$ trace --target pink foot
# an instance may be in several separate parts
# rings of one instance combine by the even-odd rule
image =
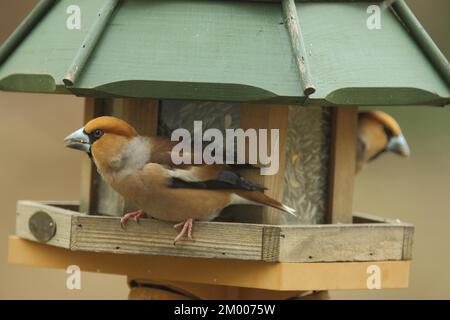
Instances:
[[[191,218],[188,219],[173,226],[177,229],[181,228],[181,230],[174,240],[174,245],[175,245],[177,241],[181,239],[183,236],[187,237],[188,240],[193,240],[192,235],[193,219]]]
[[[127,213],[121,218],[120,223],[123,229],[124,228],[125,228],[127,221],[131,218],[132,218],[138,223],[139,223],[139,219],[146,216],[146,213],[141,210],[136,211]]]

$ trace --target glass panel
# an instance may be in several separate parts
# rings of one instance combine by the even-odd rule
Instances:
[[[331,114],[330,108],[301,108],[294,106],[290,106],[289,110],[288,129],[286,149],[286,161],[284,179],[283,202],[297,210],[298,217],[293,217],[288,215],[284,215],[285,222],[295,224],[315,224],[324,223],[327,210],[328,196],[328,175],[330,148],[330,136]]]
[[[158,135],[170,137],[171,132],[178,128],[184,128],[193,133],[193,126],[195,120],[203,120],[203,130],[210,128],[216,128],[224,132],[224,129],[231,128],[239,128],[239,104],[216,102],[196,102],[174,101],[167,101],[165,100],[161,102],[160,113],[160,117],[158,131]]]

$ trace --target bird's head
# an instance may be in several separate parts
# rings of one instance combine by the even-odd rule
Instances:
[[[66,137],[65,140],[67,147],[83,151],[96,160],[109,159],[117,155],[126,143],[138,135],[135,129],[126,122],[117,118],[109,116],[102,116],[89,121],[86,125]]]
[[[410,150],[407,142],[403,134],[399,125],[395,119],[386,113],[379,111],[364,111],[366,112],[359,112],[358,131],[359,138],[363,144],[362,151],[364,154],[365,161],[373,160],[386,151],[395,153],[404,157],[410,157]]]

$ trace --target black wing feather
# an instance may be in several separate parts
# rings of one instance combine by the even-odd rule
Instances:
[[[266,190],[267,188],[262,185],[246,181],[243,177],[236,173],[231,171],[222,171],[216,179],[203,181],[186,181],[182,179],[176,177],[172,177],[170,182],[169,187],[174,188],[180,188],[203,189],[212,189],[216,190],[221,189],[237,189],[253,191],[258,190]]]

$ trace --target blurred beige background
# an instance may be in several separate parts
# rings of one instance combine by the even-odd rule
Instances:
[[[77,200],[79,196],[80,159],[83,155],[63,148],[62,140],[65,135],[82,124],[83,99],[69,96],[57,96],[0,92],[0,198],[2,223],[0,223],[0,299],[126,299],[128,292],[125,277],[88,273],[82,273],[82,290],[68,291],[65,286],[66,274],[61,270],[50,270],[7,265],[7,237],[15,231],[15,202],[19,199],[48,200]],[[408,161],[392,155],[384,156],[364,170],[357,179],[355,198],[355,209],[361,211],[403,220],[415,224],[416,229],[410,288],[401,290],[356,291],[332,292],[332,298],[350,299],[355,298],[386,299],[450,299],[450,167],[450,108],[410,108],[404,107],[386,109],[398,119],[414,153]],[[411,0],[407,1],[446,56],[450,57],[450,0]],[[0,0],[0,43],[4,41],[36,2],[35,0],[20,0],[14,1]]]

